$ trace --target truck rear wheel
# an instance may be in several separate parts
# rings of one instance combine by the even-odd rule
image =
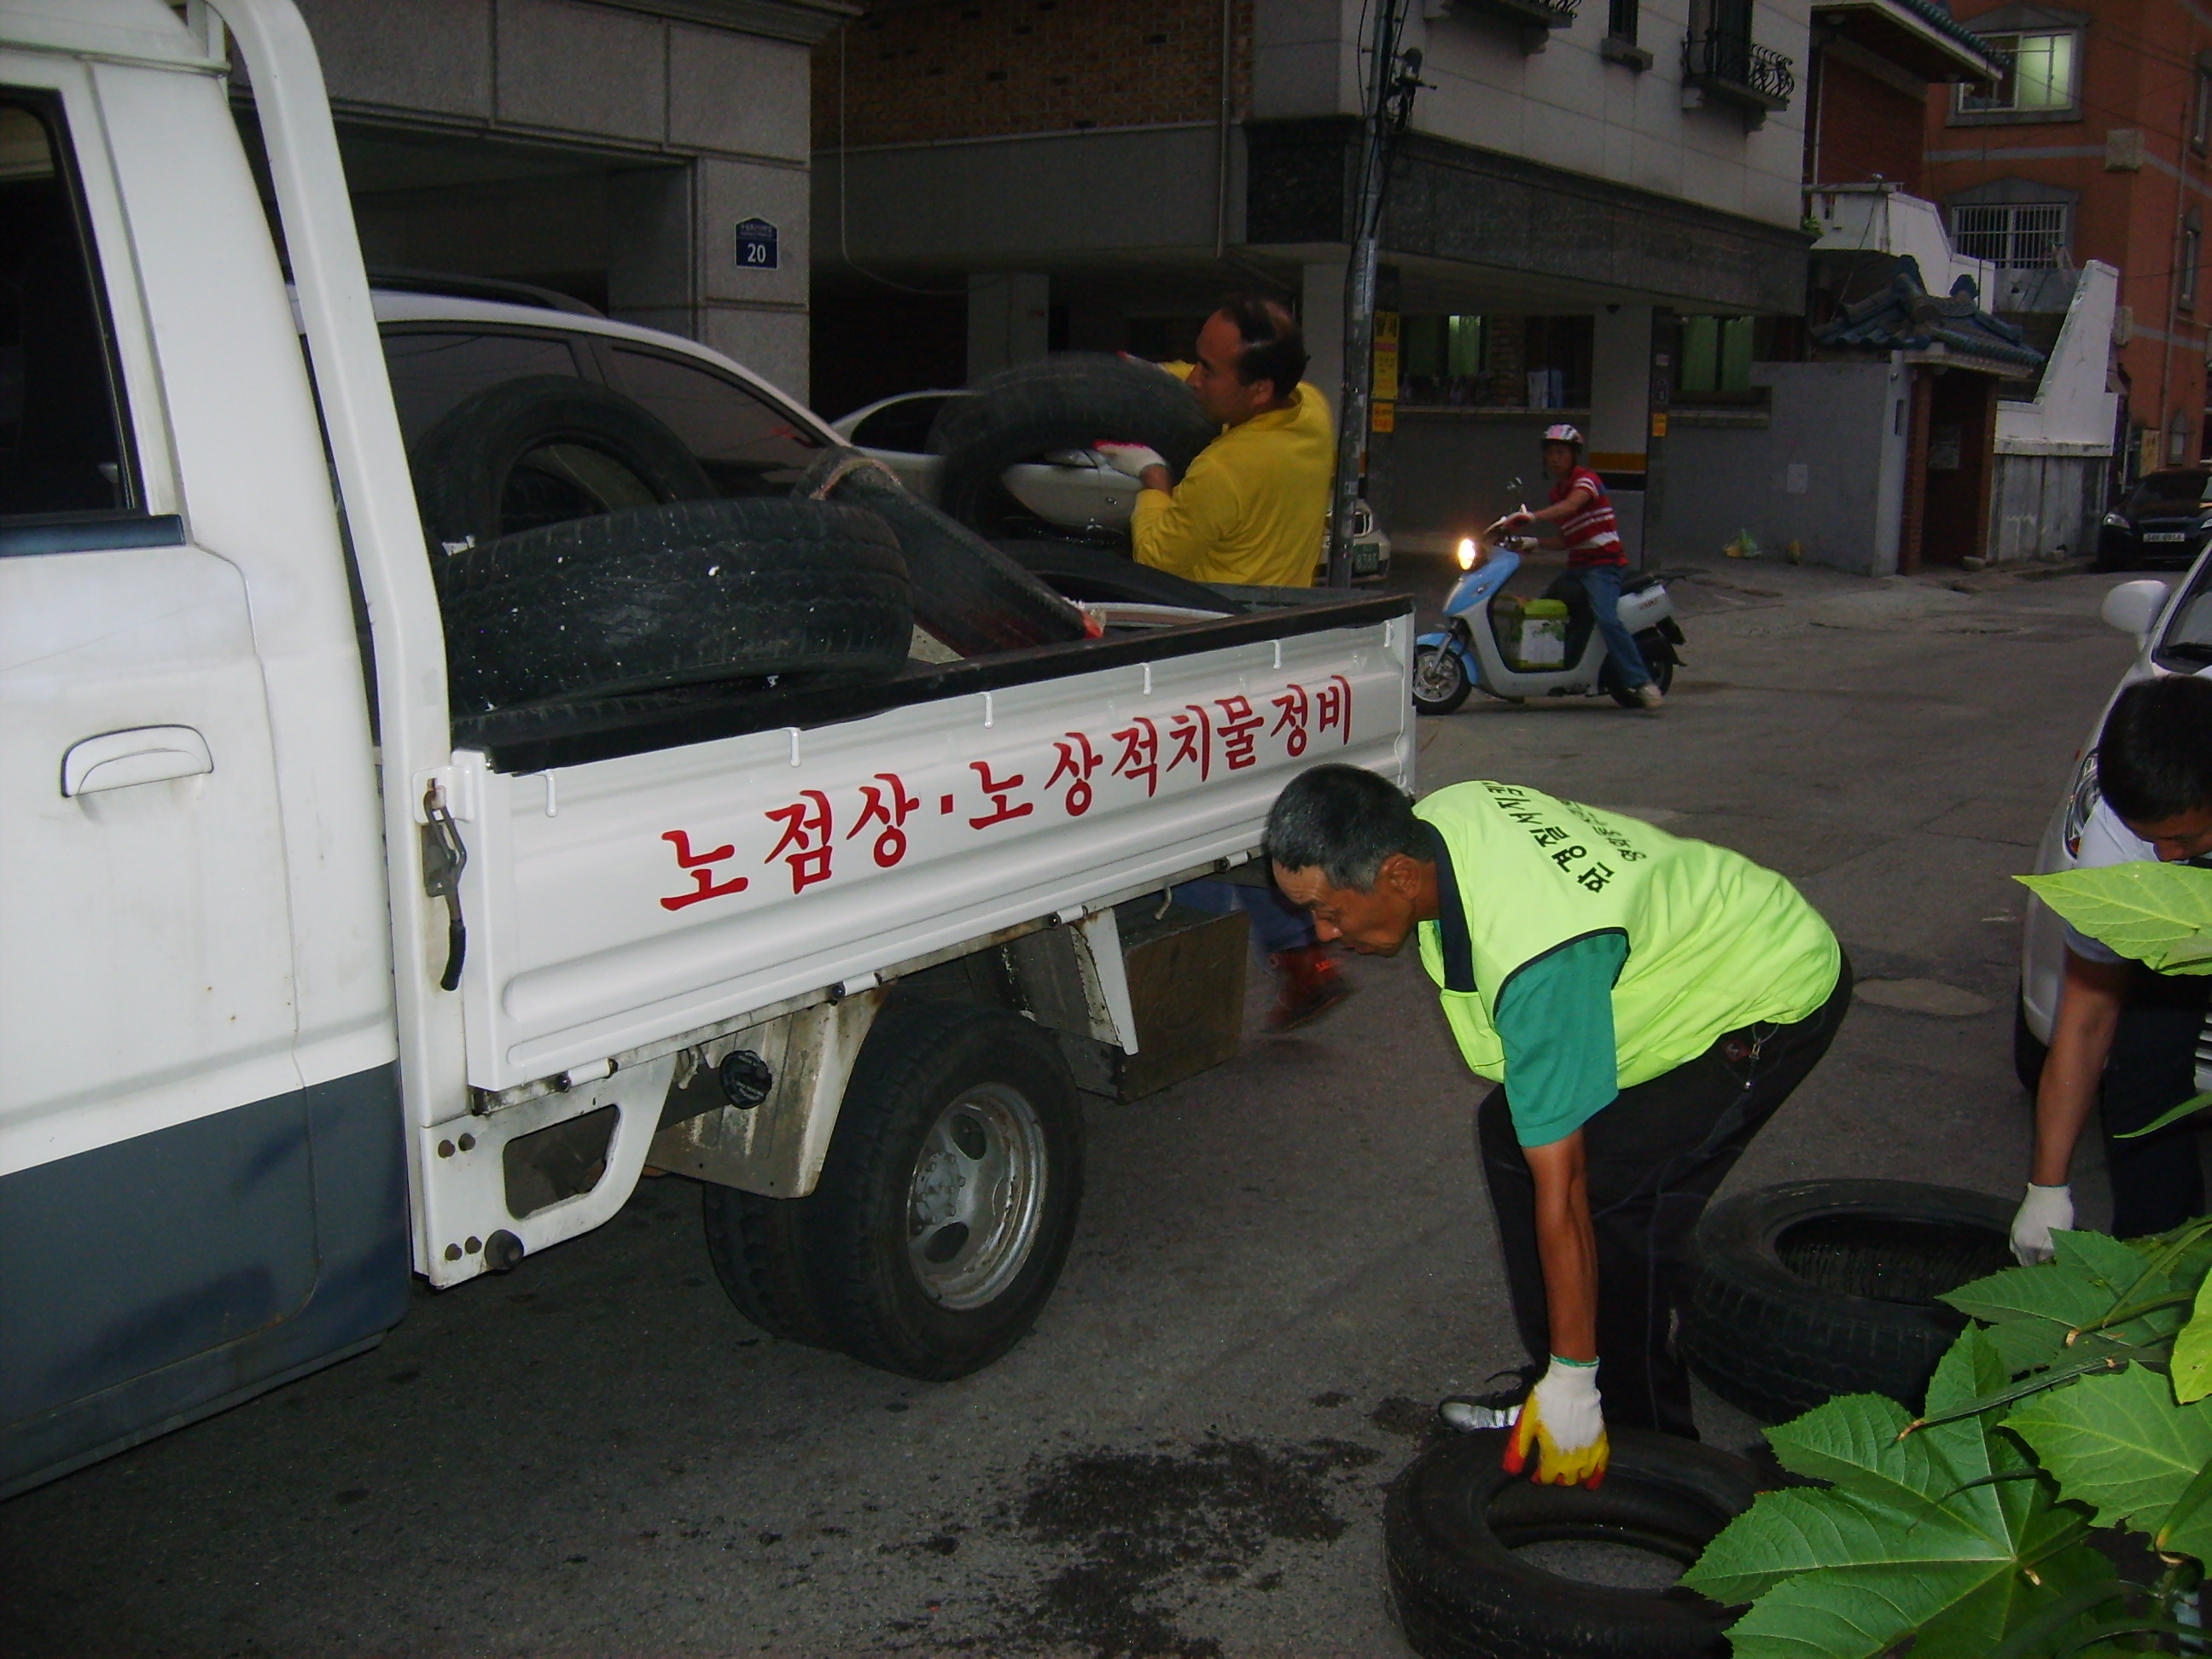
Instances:
[[[805,1268],[805,1233],[812,1200],[766,1196],[714,1184],[702,1185],[704,1230],[709,1257],[724,1290],[742,1316],[767,1335],[817,1347],[835,1346],[831,1332],[818,1307]]]
[[[926,1380],[951,1380],[988,1365],[1025,1335],[1054,1287],[1075,1229],[1083,1181],[1084,1133],[1075,1089],[1050,1034],[1018,1015],[963,1006],[918,1001],[880,1016],[857,1062],[807,1224],[807,1267],[837,1346],[870,1365]]]

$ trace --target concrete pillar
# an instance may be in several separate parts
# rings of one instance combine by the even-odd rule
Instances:
[[[1620,480],[1611,492],[1624,544],[1634,563],[1643,565],[1647,538],[1646,489],[1652,373],[1653,309],[1649,305],[1600,306],[1594,317],[1591,402],[1589,427],[1585,433],[1586,455],[1591,466]]]
[[[1604,471],[1641,471],[1649,429],[1652,336],[1652,307],[1622,305],[1600,307],[1595,315],[1590,416],[1585,437],[1589,452],[1613,458],[1636,457],[1634,463],[1615,459]]]
[[[804,167],[702,157],[693,162],[691,203],[696,320],[695,337],[732,357],[801,402],[808,398],[810,220],[811,199],[808,174]],[[739,264],[735,234],[738,223],[761,218],[777,228],[777,261],[773,268]]]
[[[1347,267],[1343,260],[1304,265],[1299,310],[1302,329],[1310,357],[1306,380],[1323,391],[1334,417],[1338,414],[1343,373],[1344,294]]]
[[[968,372],[970,383],[1000,368],[1046,356],[1049,348],[1049,277],[1041,273],[972,273],[969,279]]]

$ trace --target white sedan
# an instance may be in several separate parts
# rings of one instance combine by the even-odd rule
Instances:
[[[2056,805],[2039,849],[2034,871],[2043,874],[2074,867],[2084,825],[2097,803],[2096,742],[2113,700],[2130,684],[2167,674],[2199,674],[2212,667],[2212,554],[2199,556],[2177,593],[2166,581],[2142,579],[2118,584],[2106,595],[2101,613],[2106,623],[2138,638],[2139,650],[2100,711],[2080,751],[2066,793]],[[2064,963],[2064,929],[2057,916],[2039,900],[2028,899],[2023,937],[2020,1001],[2015,1034],[2015,1060],[2024,1085],[2033,1090],[2057,1008]]]
[[[1007,490],[1023,507],[1049,525],[1080,533],[1118,535],[1127,532],[1138,491],[1135,483],[1088,449],[1055,451],[1036,460],[1012,466],[1001,477]],[[947,400],[972,395],[963,391],[939,390],[901,394],[864,406],[831,424],[842,439],[890,467],[915,495],[934,501],[943,457],[927,452],[927,436],[938,414]],[[1354,521],[1353,574],[1356,579],[1381,579],[1389,574],[1392,546],[1364,502],[1359,502]]]

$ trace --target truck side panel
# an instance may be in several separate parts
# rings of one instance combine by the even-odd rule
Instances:
[[[471,940],[464,979],[471,1085],[503,1091],[1094,898],[1254,848],[1275,793],[1298,769],[1335,759],[1405,775],[1405,617],[1020,684],[812,730],[779,730],[519,777],[457,755],[456,809],[471,849],[462,896]]]

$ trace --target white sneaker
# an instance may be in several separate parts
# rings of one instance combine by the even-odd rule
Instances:
[[[1664,697],[1656,683],[1647,681],[1637,688],[1634,693],[1642,707],[1648,710],[1657,710],[1664,706]]]
[[[1522,1408],[1519,1402],[1502,1407],[1489,1405],[1473,1398],[1455,1396],[1442,1400],[1437,1408],[1438,1418],[1447,1427],[1463,1432],[1512,1427],[1516,1424]]]

